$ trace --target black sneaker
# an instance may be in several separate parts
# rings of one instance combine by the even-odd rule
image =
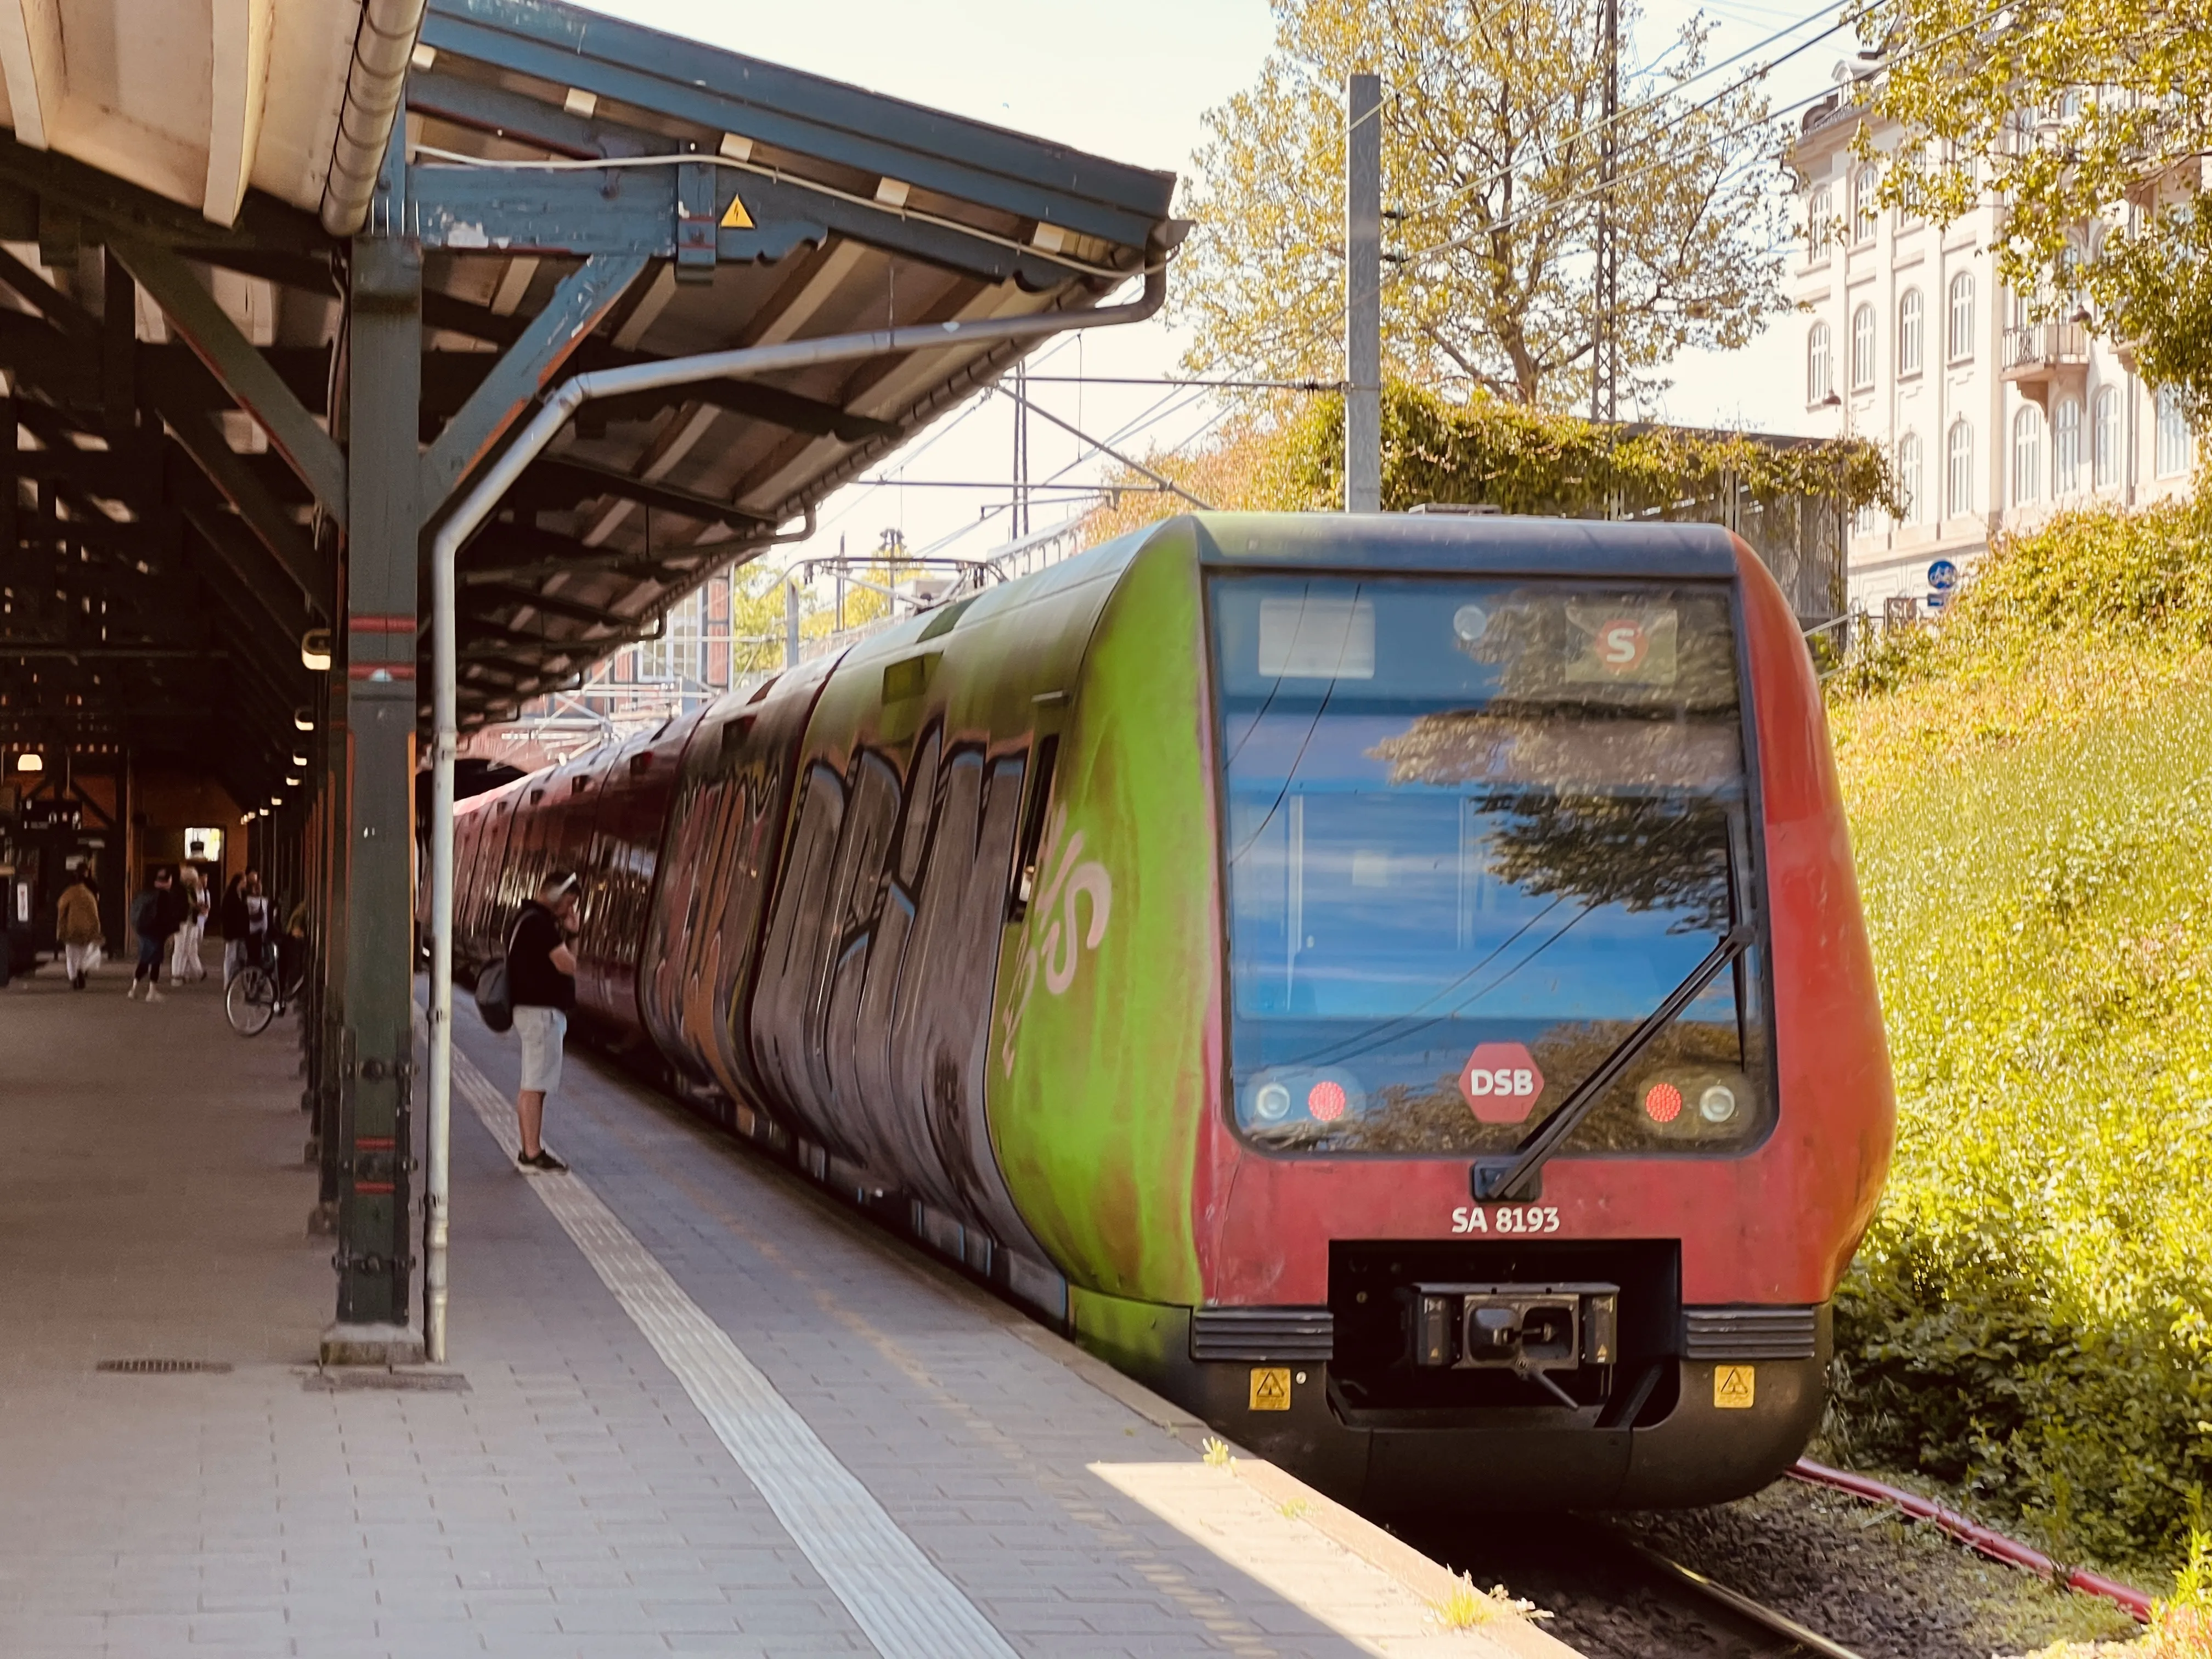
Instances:
[[[551,1173],[568,1171],[568,1165],[548,1151],[542,1148],[536,1155],[518,1154],[518,1165],[526,1170]]]

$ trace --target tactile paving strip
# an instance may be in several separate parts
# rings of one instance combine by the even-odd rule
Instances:
[[[728,1336],[698,1305],[582,1180],[572,1173],[529,1176],[538,1195],[684,1388],[730,1454],[884,1659],[1015,1659],[1014,1650],[960,1590],[935,1566]],[[453,1054],[453,1086],[511,1159],[520,1150],[511,1103],[458,1048]]]

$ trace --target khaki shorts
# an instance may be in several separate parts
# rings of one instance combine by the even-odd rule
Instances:
[[[514,1012],[514,1027],[521,1038],[522,1057],[520,1090],[552,1095],[559,1087],[562,1068],[564,1039],[568,1024],[567,1013],[553,1008],[533,1006],[518,1006]]]

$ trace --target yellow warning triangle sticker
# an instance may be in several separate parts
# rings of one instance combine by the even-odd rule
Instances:
[[[747,229],[757,228],[740,197],[734,195],[719,222],[719,228]]]

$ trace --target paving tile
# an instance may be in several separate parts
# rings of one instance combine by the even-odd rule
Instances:
[[[860,1626],[556,1221],[467,1109],[455,1111],[453,1360],[471,1385],[460,1395],[307,1390],[301,1372],[331,1310],[330,1241],[305,1234],[315,1177],[297,1161],[303,1135],[289,1022],[249,1044],[228,1032],[214,994],[195,987],[156,1007],[55,993],[44,975],[3,994],[11,1077],[0,1098],[1,1261],[0,1442],[0,1655],[278,1653],[332,1659],[690,1654],[757,1659],[843,1659],[872,1651]],[[1189,1460],[1188,1452],[1014,1334],[1012,1311],[892,1250],[871,1231],[585,1056],[574,1055],[548,1133],[600,1199],[1023,1659],[1273,1652],[1289,1659],[1347,1659],[1362,1650],[1093,1475],[1092,1464]],[[224,1376],[95,1376],[94,1360],[131,1353],[227,1359]],[[515,1054],[461,1013],[460,1041],[495,1085],[513,1085]]]

